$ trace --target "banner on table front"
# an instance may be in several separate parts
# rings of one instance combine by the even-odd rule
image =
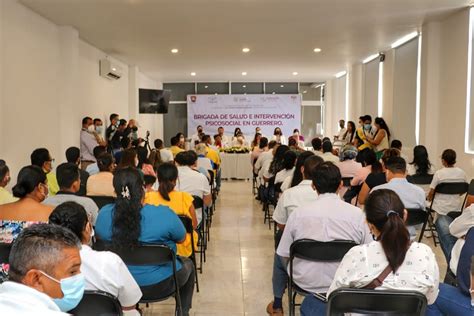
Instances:
[[[218,127],[222,126],[225,130],[225,134],[233,134],[235,128],[239,127],[245,135],[252,136],[255,134],[255,128],[260,127],[264,135],[268,137],[273,135],[273,132],[276,127],[280,128],[285,136],[292,135],[295,128],[300,129],[301,121],[301,99],[300,95],[187,95],[188,137],[196,133],[197,126],[203,126],[204,132],[211,135],[216,134]]]

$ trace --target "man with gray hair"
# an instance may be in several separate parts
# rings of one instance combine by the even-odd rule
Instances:
[[[9,258],[9,281],[0,284],[0,315],[68,315],[66,312],[71,310],[77,306],[82,298],[84,291],[84,278],[80,271],[81,261],[79,251],[81,246],[77,237],[69,230],[60,226],[45,224],[37,224],[23,230],[13,244]]]

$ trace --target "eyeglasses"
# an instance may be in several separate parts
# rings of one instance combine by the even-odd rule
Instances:
[[[49,162],[54,162],[55,160],[56,159],[52,158],[47,161]]]

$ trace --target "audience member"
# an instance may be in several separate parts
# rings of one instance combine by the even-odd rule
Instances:
[[[334,139],[337,140],[343,140],[344,138],[345,133],[346,135],[347,129],[345,127],[345,122],[342,118],[340,121],[339,119],[339,129],[340,127],[338,134],[334,136]]]
[[[450,212],[455,211],[461,211],[462,199],[457,195],[450,195],[437,193],[435,199],[434,196],[434,191],[437,185],[441,183],[451,182],[467,182],[467,177],[465,172],[461,168],[455,167],[456,161],[456,152],[451,149],[447,149],[442,152],[441,160],[443,167],[434,173],[433,179],[430,185],[430,190],[427,199],[431,202],[434,198],[432,209],[439,215],[446,215]]]
[[[272,159],[273,160],[270,160],[266,161],[265,165],[262,166],[262,176],[264,181],[267,182],[272,178],[275,177],[278,172],[284,169],[283,162],[284,164],[284,156],[287,151],[289,151],[289,147],[285,145],[279,145],[274,151],[274,155]]]
[[[290,139],[294,139],[295,141],[295,147],[299,148],[303,150],[304,150],[305,146],[304,140],[304,136],[301,135],[299,129],[297,129],[297,128],[293,130],[293,135],[288,138],[288,144],[290,147]]]
[[[53,167],[52,164],[54,161],[49,152],[46,148],[38,148],[33,151],[30,157],[31,161],[31,164],[40,167],[46,175],[49,195],[55,195],[59,191],[59,187],[57,181],[55,173],[52,172]]]
[[[250,145],[252,151],[254,151],[254,149],[259,149],[259,144],[262,137],[262,134],[258,133],[256,133],[253,140],[252,141]]]
[[[423,175],[434,174],[434,169],[432,164],[429,159],[427,150],[425,146],[421,145],[416,145],[413,150],[413,158],[412,162],[408,164],[407,169],[407,175]]]
[[[115,169],[115,164],[112,155],[108,153],[102,153],[97,159],[98,166],[100,172],[96,174],[90,176],[87,183],[87,196],[110,196],[115,197],[115,192],[113,186],[113,173]]]
[[[400,152],[400,157],[402,158],[408,163],[408,157],[404,154],[402,150],[402,146],[403,146],[401,141],[397,139],[393,139],[390,144],[390,148],[394,148],[399,150]],[[407,166],[408,169],[408,164]]]
[[[179,192],[175,190],[178,174],[178,169],[173,163],[164,163],[157,169],[158,175],[159,187],[158,192],[151,192],[146,194],[144,203],[157,206],[162,205],[167,206],[173,210],[178,215],[183,215],[192,219],[193,227],[196,228],[198,223],[193,203],[193,197],[188,192]],[[185,241],[177,245],[177,253],[179,256],[188,257],[192,255],[192,250],[191,235],[187,233]],[[194,230],[194,246],[197,250],[198,235]]]
[[[254,147],[251,153],[251,162],[253,169],[255,166],[256,162],[262,153],[268,151],[268,139],[265,137],[261,137],[259,141],[259,142],[258,146]]]
[[[202,173],[208,178],[210,177],[209,172],[210,171],[215,171],[214,164],[208,157],[206,157],[208,153],[208,148],[205,144],[201,143],[200,143],[196,145],[195,149],[197,156],[198,154],[197,166],[198,170]]]
[[[295,169],[295,164],[297,157],[296,153],[293,151],[289,150],[284,153],[282,163],[282,169],[278,172],[277,173],[276,172],[274,184],[282,183],[288,177],[292,176],[293,173]]]
[[[281,240],[277,249],[277,254],[287,261],[290,255],[290,247],[293,242],[300,239],[311,239],[319,241],[346,240],[352,240],[358,243],[368,243],[372,239],[363,214],[360,209],[341,200],[337,194],[342,185],[339,169],[332,162],[324,162],[315,168],[311,176],[313,186],[319,196],[315,201],[295,209],[289,216],[285,226]],[[311,293],[327,293],[339,263],[335,262],[313,262],[295,258],[293,265],[293,281],[301,288]],[[281,301],[281,296],[274,299]],[[269,313],[275,311],[270,308]],[[273,306],[269,304],[267,308]]]
[[[280,188],[282,192],[290,188],[298,185],[303,179],[303,167],[306,159],[312,156],[314,156],[314,153],[310,151],[304,151],[297,157],[295,167],[293,173],[284,180]]]
[[[288,145],[291,151],[295,152],[298,155],[305,150],[304,148],[304,144],[305,143],[301,144],[302,142],[297,140],[297,137],[293,137],[293,136],[288,139]]]
[[[186,140],[185,136],[182,132],[178,132],[175,137],[176,137],[178,143],[177,144],[178,147],[184,150],[186,150]]]
[[[314,137],[311,142],[313,149],[313,153],[318,156],[322,156],[322,140],[318,137]]]
[[[277,143],[281,145],[285,145],[287,144],[287,140],[285,136],[283,134],[280,128],[278,127],[277,126],[274,130],[273,137],[272,135],[272,140],[276,141]]]
[[[67,162],[70,163],[77,164],[75,165],[80,166],[80,151],[78,147],[69,147],[66,151],[65,153]],[[85,196],[86,194],[86,186],[89,175],[89,173],[83,169],[79,167],[80,179],[80,185],[79,190],[74,193],[80,196]],[[57,175],[56,177],[60,188],[61,190],[61,185],[59,184],[59,180]]]
[[[150,192],[154,192],[156,191],[155,188],[154,189],[157,179],[157,178],[153,176],[149,175],[144,175],[145,192],[147,193]]]
[[[270,141],[267,147],[262,147],[263,151],[255,162],[254,167],[254,172],[255,174],[259,174],[266,161],[271,161],[273,158],[273,152],[274,148],[278,145],[275,141]]]
[[[391,157],[384,163],[386,171],[386,177],[387,183],[377,186],[372,189],[372,192],[381,189],[388,189],[394,191],[399,197],[405,208],[413,209],[417,209],[425,211],[425,194],[422,188],[408,182],[406,178],[406,161],[400,157]],[[408,230],[410,234],[410,238],[413,240],[416,236],[416,230],[414,226],[408,226]]]
[[[381,161],[381,172],[371,172],[367,177],[363,184],[359,194],[358,200],[359,204],[363,205],[369,194],[373,187],[387,183],[386,175],[385,173],[386,169],[385,168],[385,164],[389,158],[394,157],[400,157],[400,153],[396,148],[386,149],[383,155]]]
[[[218,193],[220,191],[221,183],[221,168],[220,170],[221,163],[221,159],[219,153],[211,147],[212,141],[210,136],[208,135],[203,135],[202,138],[202,143],[204,143],[207,147],[207,153],[206,157],[210,159],[213,163],[213,167],[215,172],[215,182],[216,186],[215,188]]]
[[[355,123],[351,121],[348,121],[347,124],[347,129],[345,133],[343,134],[343,138],[341,139],[343,142],[343,143],[352,145],[353,143],[356,130]]]
[[[155,150],[160,152],[159,153],[161,158],[161,162],[172,162],[174,161],[174,157],[172,152],[169,149],[165,148],[164,147],[164,142],[160,139],[156,139],[154,142]]]
[[[374,192],[369,196],[365,205],[365,213],[370,230],[375,240],[367,244],[356,246],[349,250],[338,267],[327,294],[327,297],[338,288],[346,287],[361,288],[367,287],[371,288],[375,287],[379,290],[404,290],[421,292],[426,296],[429,305],[434,302],[438,294],[439,271],[435,256],[430,247],[424,244],[410,241],[409,234],[404,224],[407,215],[402,202],[394,191],[382,189]],[[325,315],[326,304],[313,296],[307,296],[301,306],[301,312],[302,316],[313,315]],[[379,285],[376,283],[371,287],[376,278],[383,284]],[[383,272],[388,272],[387,276]]]
[[[156,177],[156,174],[153,166],[149,160],[148,157],[148,151],[146,147],[138,146],[136,150],[138,161],[137,169],[141,170],[144,175],[150,175]]]
[[[60,189],[56,195],[51,197],[46,198],[43,202],[43,204],[48,205],[57,206],[65,202],[75,202],[81,205],[87,212],[90,220],[93,225],[95,225],[98,212],[98,207],[92,199],[82,196],[77,196],[76,194],[81,186],[80,171],[78,165],[71,163],[63,163],[57,167],[57,177]]]
[[[11,203],[17,201],[18,199],[13,196],[10,192],[5,189],[6,187],[9,183],[11,179],[9,169],[4,160],[0,159],[0,205],[5,204]]]
[[[219,150],[225,148],[225,146],[222,142],[222,138],[221,137],[219,134],[215,134],[213,137],[214,141],[214,145],[213,146],[217,149],[215,150]]]
[[[322,146],[323,154],[320,156],[322,157],[324,161],[328,161],[333,163],[336,164],[340,162],[339,157],[338,157],[333,154],[333,148],[332,144],[328,139],[327,141],[323,141]]]
[[[88,215],[84,207],[77,203],[70,201],[57,206],[51,214],[49,218],[49,223],[61,226],[66,228],[73,232],[81,242],[80,256],[81,260],[81,271],[84,276],[85,282],[85,290],[93,291],[98,290],[106,292],[118,298],[125,316],[141,315],[135,308],[142,295],[140,288],[130,273],[127,267],[119,256],[112,252],[106,251],[95,251],[90,246],[94,235],[93,224],[89,219]]]
[[[94,148],[99,145],[99,143],[95,135],[95,127],[93,121],[91,117],[84,117],[82,120],[82,128],[80,134],[80,164],[82,170],[86,170],[87,166],[95,162],[96,160],[93,154]]]
[[[136,168],[139,172],[143,178],[144,173],[141,169],[137,168],[139,163],[138,155],[137,154],[137,150],[129,148],[131,149],[125,149],[122,153],[122,157],[118,165],[117,164],[117,169],[132,168]]]
[[[174,158],[175,158],[177,154],[184,151],[184,149],[180,147],[179,148],[180,140],[179,138],[175,136],[176,137],[172,137],[170,141],[171,141],[171,146],[169,149],[171,152]],[[161,151],[160,152],[161,154]]]
[[[96,174],[100,172],[98,165],[97,160],[100,155],[107,152],[107,148],[104,146],[99,145],[94,148],[93,153],[96,160],[93,164],[88,165],[86,169],[86,172],[88,172],[89,176],[92,175]]]
[[[176,252],[176,243],[184,242],[186,234],[185,228],[175,213],[168,206],[156,206],[143,204],[144,194],[143,181],[137,170],[133,168],[124,168],[116,171],[113,179],[115,192],[117,196],[116,204],[110,204],[103,207],[99,214],[96,225],[96,231],[98,238],[107,241],[111,241],[112,247],[118,249],[126,249],[136,246],[141,243],[152,243],[165,244]],[[164,296],[171,293],[174,289],[174,281],[171,265],[160,265],[158,266],[128,266],[129,270],[141,289],[144,296],[161,294]],[[195,280],[193,262],[187,258],[179,257],[176,262],[177,274],[183,311],[183,315],[187,316],[191,307]]]
[[[367,136],[367,140],[375,149],[376,154],[377,156],[377,160],[381,158],[385,150],[389,148],[389,143],[391,134],[387,125],[385,121],[382,117],[375,117],[375,124],[376,130],[374,136]]]
[[[21,169],[18,175],[17,182],[12,190],[15,197],[20,198],[16,202],[0,205],[0,243],[11,243],[17,237],[21,230],[38,222],[46,222],[53,209],[53,206],[41,204],[48,195],[47,179],[43,171],[38,166],[26,166]]]
[[[362,166],[362,167],[354,176],[351,182],[351,186],[361,186],[365,181],[367,177],[370,173],[378,173],[382,172],[382,165],[378,162],[374,151],[368,148],[366,148],[361,151],[359,151],[355,161],[359,162]]]
[[[360,127],[356,130],[356,138],[354,142],[357,147],[358,150],[361,151],[366,148],[372,149],[372,145],[371,144],[368,140],[368,138],[372,137],[375,132],[374,128],[372,126],[372,117],[369,115],[366,115],[359,117],[359,123]]]
[[[66,312],[76,307],[82,299],[84,291],[84,277],[81,272],[80,243],[76,236],[68,229],[56,225],[38,224],[26,229],[19,235],[10,252],[9,261],[10,266],[9,275],[9,281],[0,284],[0,315],[54,315],[70,315]]]
[[[354,178],[362,168],[361,164],[355,160],[358,154],[357,150],[354,146],[350,145],[345,145],[342,149],[340,155],[340,161],[336,164],[340,170],[342,178]]]

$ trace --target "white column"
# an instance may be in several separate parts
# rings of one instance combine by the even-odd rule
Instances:
[[[324,113],[323,113],[325,125],[324,127],[323,134],[325,136],[332,138],[334,123],[334,117],[333,113],[335,105],[334,91],[335,79],[331,79],[326,82],[325,91],[325,100]]]
[[[357,127],[358,122],[358,118],[363,115],[362,110],[362,79],[363,81],[362,72],[362,64],[354,64],[351,68],[349,72],[350,73],[349,80],[349,116],[348,114],[349,121],[353,121]]]
[[[393,86],[394,66],[394,62],[395,58],[393,49],[385,52],[385,59],[383,67],[383,112],[382,116],[390,127],[392,122],[393,104]]]

